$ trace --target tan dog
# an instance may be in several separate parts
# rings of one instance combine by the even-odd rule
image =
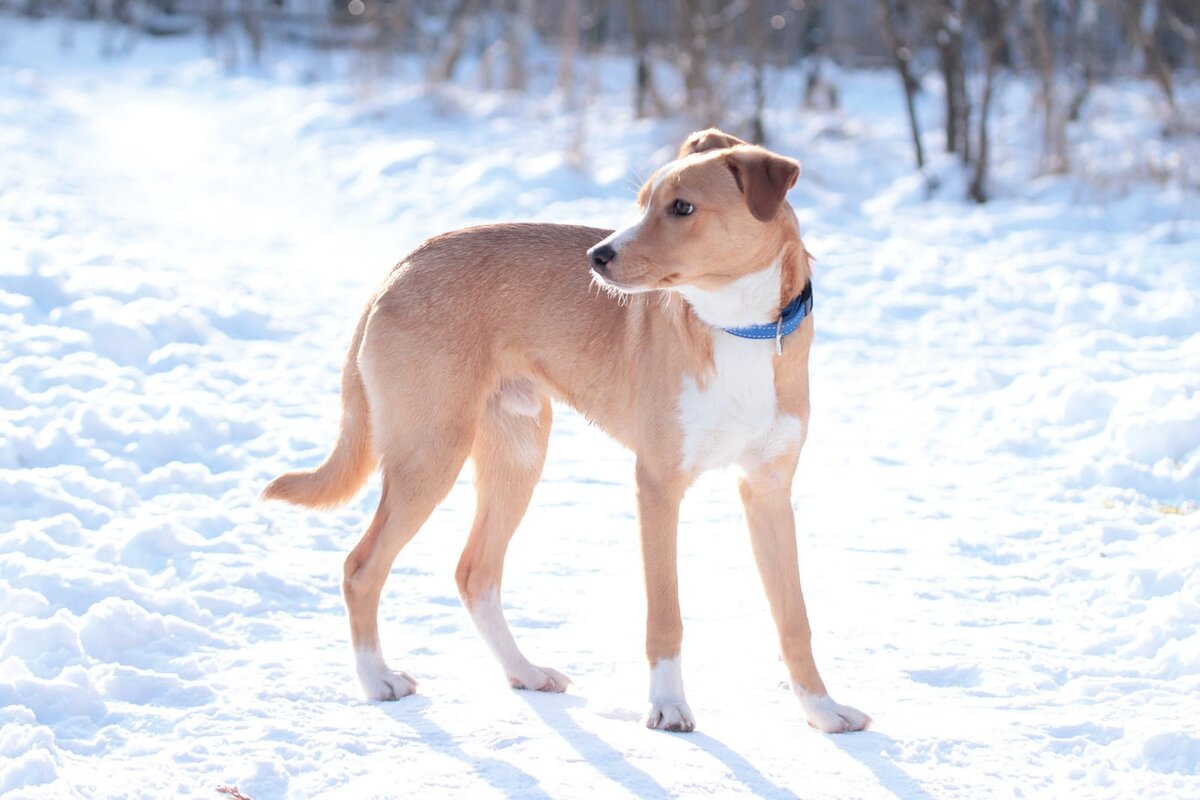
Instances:
[[[562,692],[569,680],[553,669],[533,665],[519,650],[504,619],[499,595],[505,552],[541,472],[550,431],[552,398],[573,406],[634,452],[648,607],[646,649],[651,671],[649,727],[691,731],[695,722],[684,696],[680,667],[682,632],[676,569],[677,516],[684,492],[702,471],[731,464],[741,467],[740,490],[757,559],[794,689],[810,724],[827,733],[863,729],[869,717],[830,698],[811,655],[810,630],[799,580],[791,488],[809,417],[808,360],[813,325],[808,318],[785,340],[757,341],[732,335],[721,328],[769,323],[807,286],[811,270],[786,193],[800,173],[796,162],[712,129],[689,136],[676,160],[657,171],[638,196],[643,219],[623,232],[547,224],[503,224],[455,231],[429,240],[400,263],[361,316],[341,378],[344,414],[336,448],[316,470],[282,475],[265,488],[264,496],[310,506],[329,506],[349,500],[378,465],[382,470],[382,496],[373,521],[346,561],[343,586],[360,680],[369,699],[392,700],[415,691],[413,678],[386,666],[380,647],[376,609],[393,560],[451,488],[467,457],[473,458],[478,506],[456,576],[461,595],[479,631],[516,688]],[[446,326],[472,308],[472,326]],[[622,297],[651,291],[654,298]],[[593,281],[609,288],[597,295]]]

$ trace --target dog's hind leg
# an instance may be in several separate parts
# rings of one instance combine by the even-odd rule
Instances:
[[[349,615],[357,671],[367,698],[378,700],[394,700],[414,692],[416,683],[407,673],[391,670],[384,661],[378,633],[378,606],[382,590],[396,556],[411,539],[451,488],[466,458],[473,432],[460,418],[457,424],[438,425],[435,420],[418,432],[413,425],[403,432],[393,432],[392,441],[402,446],[390,446],[386,440],[381,442],[383,478],[380,504],[369,528],[345,561],[343,591]]]
[[[503,563],[509,541],[526,510],[544,462],[551,421],[550,401],[536,394],[531,385],[505,385],[491,398],[478,428],[472,451],[478,505],[472,529],[455,573],[460,593],[480,634],[502,666],[511,685],[520,689],[563,692],[570,680],[555,670],[534,665],[521,653],[504,618],[500,597]]]

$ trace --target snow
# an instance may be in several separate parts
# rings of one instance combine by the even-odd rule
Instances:
[[[584,125],[549,90],[527,98],[419,88],[415,64],[367,84],[341,78],[337,60],[296,51],[257,72],[225,74],[195,38],[141,41],[130,59],[99,59],[99,31],[80,25],[74,50],[60,51],[57,26],[5,20],[0,52],[0,794],[29,798],[207,796],[232,783],[252,797],[525,796],[999,797],[1200,797],[1200,306],[1200,201],[1185,172],[1195,143],[1160,137],[1149,122],[1154,88],[1130,83],[1099,89],[1088,124],[1072,131],[1082,178],[1030,176],[1028,101],[1015,80],[997,114],[997,200],[983,208],[962,203],[961,178],[947,161],[932,165],[942,184],[929,198],[911,164],[892,74],[840,74],[844,112],[791,110],[798,88],[781,82],[768,123],[776,148],[805,163],[792,199],[817,264],[812,427],[795,488],[803,572],[819,664],[833,695],[875,718],[869,732],[828,738],[809,730],[786,684],[730,475],[716,472],[697,484],[683,507],[680,569],[686,630],[683,675],[698,731],[679,735],[647,731],[641,583],[630,455],[561,407],[543,481],[509,555],[504,601],[523,651],[574,679],[565,696],[512,692],[454,593],[453,569],[474,509],[467,475],[396,563],[381,606],[385,654],[420,682],[418,694],[392,704],[361,699],[339,590],[341,563],[378,498],[376,485],[345,509],[320,514],[256,500],[270,476],[323,458],[336,431],[339,366],[358,310],[393,262],[431,233],[500,218],[552,220],[616,227],[635,221],[638,180],[671,157],[688,126],[628,119],[627,64],[606,69]],[[921,109],[935,131],[935,97]]]

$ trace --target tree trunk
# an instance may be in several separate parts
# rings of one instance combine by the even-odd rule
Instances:
[[[747,0],[746,10],[752,61],[753,110],[751,124],[751,136],[752,142],[762,145],[766,144],[764,116],[765,96],[764,35],[763,27],[766,23],[761,14],[761,5],[759,0]]]
[[[516,0],[511,6],[506,9],[508,21],[506,26],[508,30],[506,54],[508,63],[505,86],[508,90],[521,91],[527,87],[528,79],[526,64],[526,55],[530,48],[534,27],[533,20],[534,4],[533,0]]]
[[[925,164],[920,128],[915,105],[915,96],[918,86],[910,65],[911,51],[899,29],[897,17],[905,12],[904,0],[878,0],[886,34],[891,46],[895,66],[902,82],[913,144],[917,169],[922,170]]]
[[[250,44],[251,56],[254,64],[257,65],[261,63],[263,40],[262,24],[260,15],[259,0],[241,0],[240,7],[240,13],[242,25]]]
[[[966,89],[966,76],[963,49],[963,24],[961,7],[956,0],[941,0],[936,12],[935,35],[939,57],[939,64],[944,86],[946,151],[952,153],[958,153],[965,164],[970,161],[970,105]]]
[[[1066,117],[1061,113],[1058,94],[1056,60],[1051,38],[1053,21],[1051,7],[1035,0],[1027,3],[1026,10],[1029,35],[1021,37],[1031,43],[1032,59],[1038,74],[1040,87],[1039,98],[1043,119],[1043,135],[1041,172],[1049,174],[1060,174],[1066,171],[1069,163],[1066,140]]]
[[[574,63],[579,49],[580,39],[580,0],[565,0],[562,4],[562,37],[560,49],[558,84],[559,90],[565,99],[571,95],[574,84]]]
[[[996,73],[1005,54],[1005,34],[1012,11],[1015,6],[1015,0],[981,0],[981,42],[984,46],[986,62],[978,128],[978,134],[973,173],[968,192],[971,199],[980,204],[988,201],[988,181],[990,165],[989,119]]]
[[[713,90],[708,72],[708,56],[709,36],[707,15],[704,0],[679,0],[680,37],[678,55],[683,76],[688,108],[696,122],[702,125],[709,125],[717,123],[713,118]]]
[[[1081,82],[1074,87],[1065,114],[1066,122],[1075,122],[1079,120],[1084,106],[1096,81],[1097,73],[1098,33],[1095,19],[1086,17],[1085,1],[1075,0],[1073,7],[1072,29],[1078,28],[1079,32],[1074,40],[1077,49],[1073,61],[1082,65]],[[1081,18],[1087,19],[1086,24],[1081,24]]]
[[[477,11],[478,0],[462,0],[447,22],[446,43],[440,50],[436,64],[430,74],[430,80],[436,83],[449,81],[465,48],[469,22],[472,15]]]
[[[1142,24],[1148,9],[1153,12],[1156,23],[1162,11],[1158,6],[1158,0],[1149,0],[1149,5],[1143,0],[1129,0],[1121,5],[1125,12],[1127,25],[1132,31],[1145,57],[1147,66],[1154,79],[1159,85],[1169,105],[1172,117],[1177,116],[1177,106],[1174,94],[1171,70],[1162,53],[1152,29]]]
[[[1194,67],[1200,67],[1200,10],[1193,0],[1187,0],[1190,5],[1181,2],[1173,4],[1169,3],[1161,10],[1166,16],[1166,24],[1183,42],[1190,52]]]
[[[980,106],[979,127],[973,174],[969,189],[970,198],[981,204],[987,202],[987,183],[989,167],[989,135],[988,126],[995,71],[990,59],[985,73],[984,84]]]
[[[636,78],[634,103],[636,118],[643,118],[649,115],[648,104],[655,95],[652,72],[649,58],[647,37],[641,15],[639,0],[624,0],[628,27],[634,50]]]

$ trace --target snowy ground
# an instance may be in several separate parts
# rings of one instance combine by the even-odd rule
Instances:
[[[143,43],[129,60],[98,60],[95,31],[81,29],[76,51],[59,52],[56,28],[1,20],[0,43],[0,794],[16,797],[211,797],[219,784],[236,784],[253,797],[717,796],[920,797],[1200,797],[1200,321],[1200,196],[1174,181],[1044,179],[1026,184],[1017,167],[999,170],[1003,198],[983,209],[962,204],[952,169],[934,200],[919,197],[892,75],[845,75],[843,114],[775,114],[776,148],[800,157],[806,170],[792,198],[818,263],[813,427],[795,489],[804,575],[819,662],[835,697],[875,716],[871,732],[830,738],[808,730],[783,678],[730,475],[710,475],[688,495],[681,538],[686,678],[699,732],[680,736],[643,729],[642,596],[629,455],[561,408],[544,478],[510,555],[505,591],[511,622],[527,653],[575,678],[566,696],[511,692],[458,602],[452,576],[474,504],[466,477],[398,561],[383,601],[384,649],[421,682],[420,694],[390,705],[363,702],[352,670],[339,586],[341,564],[376,501],[375,489],[339,512],[318,514],[256,501],[270,476],[323,457],[336,430],[338,367],[359,308],[394,261],[428,234],[485,220],[542,219],[616,226],[631,220],[636,179],[669,157],[686,127],[627,120],[627,98],[605,94],[583,130],[550,100],[421,92],[396,79],[369,86],[306,76],[313,59],[295,57],[269,72],[231,77],[205,58],[200,42]],[[1180,164],[1180,154],[1137,123],[1154,98],[1143,86],[1098,93],[1093,128],[1077,136],[1090,163]],[[1001,154],[1017,165],[1023,116],[1001,113]],[[582,171],[560,153],[582,135]]]

